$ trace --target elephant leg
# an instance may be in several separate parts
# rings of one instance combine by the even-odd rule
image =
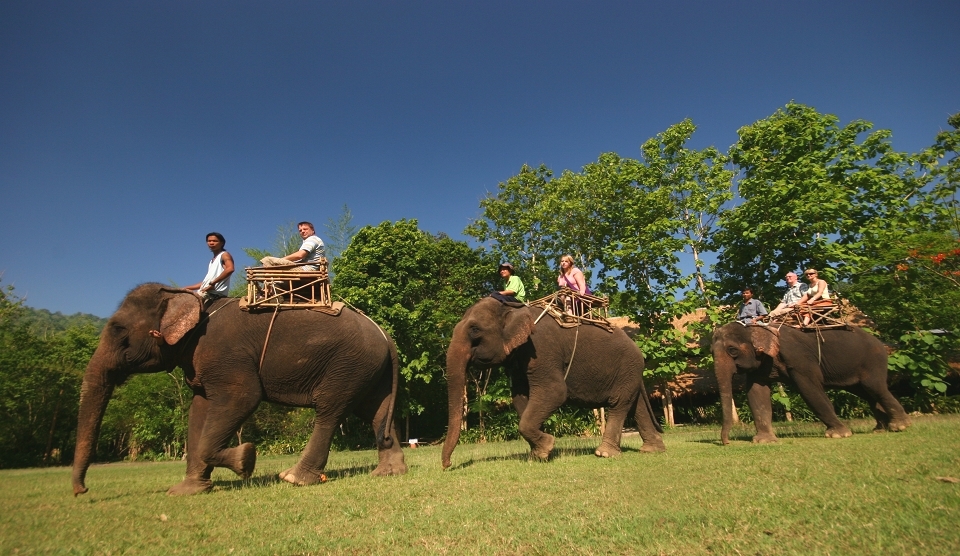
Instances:
[[[343,400],[334,400],[324,396],[324,402],[316,404],[316,414],[313,431],[308,442],[297,463],[292,467],[278,474],[281,479],[292,484],[300,486],[310,485],[322,482],[326,479],[322,472],[328,460],[331,442],[337,426],[343,419],[348,411],[346,401],[350,397],[345,395]]]
[[[529,399],[527,395],[521,394],[515,394],[512,399],[513,405],[518,415],[518,416],[522,417],[528,403],[529,403]]]
[[[866,401],[876,421],[874,432],[883,432],[887,429],[890,417],[883,408],[874,396],[865,388],[860,384],[849,386],[843,388],[848,392],[857,396]]]
[[[622,429],[631,408],[627,407],[618,406],[612,407],[606,412],[606,427],[603,434],[601,444],[595,451],[595,456],[604,458],[613,457],[618,457],[621,453],[621,448],[620,444],[622,435]]]
[[[634,419],[637,425],[643,444],[640,451],[648,453],[665,452],[665,447],[661,433],[658,430],[658,425],[655,421],[655,417],[645,388],[642,388],[638,397],[634,410]]]
[[[255,467],[256,457],[255,446],[251,443],[245,443],[232,448],[227,448],[229,441],[243,423],[253,412],[260,403],[259,386],[256,392],[229,396],[227,404],[220,404],[201,396],[195,396],[190,411],[188,438],[187,473],[184,480],[167,491],[171,495],[186,495],[207,491],[212,488],[211,474],[214,467],[224,467],[232,470],[245,480],[251,476]]]
[[[750,382],[747,384],[748,390],[748,400],[754,420],[757,433],[752,440],[755,443],[772,443],[778,441],[772,425],[772,413],[771,390],[768,384],[756,382]]]
[[[566,398],[566,385],[561,385],[552,392],[547,389],[542,389],[531,391],[529,399],[520,418],[519,427],[519,432],[527,441],[531,448],[530,458],[545,460],[549,458],[555,443],[555,438],[551,435],[542,431],[541,428],[545,420],[562,405]]]
[[[813,412],[828,427],[824,435],[828,438],[844,438],[852,436],[850,429],[840,421],[836,413],[832,402],[826,394],[823,383],[810,377],[815,374],[801,371],[792,373],[791,377],[801,396]],[[814,373],[819,377],[819,369]]]
[[[512,403],[517,413],[521,418],[529,401],[529,383],[525,374],[511,371],[511,383]]]
[[[848,388],[848,391],[857,395],[869,402],[877,423],[875,431],[887,430],[893,432],[901,432],[910,426],[910,420],[902,406],[887,388],[886,381],[882,380],[878,384],[862,383],[856,386],[857,391]]]
[[[370,402],[361,406],[360,416],[371,421],[376,438],[378,453],[378,466],[370,474],[374,476],[404,475],[408,469],[404,459],[404,455],[394,422],[386,420],[389,412],[390,396],[389,384],[387,389],[378,396],[372,398]]]
[[[210,490],[212,486],[211,475],[213,467],[202,461],[199,454],[199,447],[204,423],[206,419],[208,404],[206,398],[200,395],[194,395],[189,411],[186,457],[187,467],[185,479],[180,483],[169,489],[168,494],[175,495],[193,494]]]

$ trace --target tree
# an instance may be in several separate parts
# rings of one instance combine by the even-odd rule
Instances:
[[[751,284],[759,289],[758,298],[769,301],[779,297],[776,284],[787,271],[810,266],[818,268],[831,284],[857,275],[866,261],[865,244],[881,230],[893,233],[905,219],[916,217],[917,198],[930,179],[918,166],[916,159],[891,149],[888,130],[871,131],[872,123],[858,119],[840,128],[837,116],[820,114],[813,108],[791,102],[770,117],[739,129],[739,141],[732,146],[729,154],[738,171],[738,203],[720,217],[720,228],[713,241],[720,254],[715,269],[722,293],[730,295]]]
[[[348,246],[357,229],[352,223],[353,216],[348,206],[344,203],[339,216],[335,219],[329,218],[325,226],[328,236],[326,247],[327,258],[332,261],[338,257]]]
[[[31,329],[31,312],[15,294],[12,285],[0,290],[0,442],[8,448],[0,453],[0,467],[17,467],[56,463],[61,463],[61,455],[72,451],[82,373],[97,343],[97,329],[90,323],[68,328],[63,332],[46,330],[41,335]]]
[[[429,415],[418,435],[441,435],[445,424],[446,393],[440,383],[445,367],[445,354],[453,328],[467,308],[492,288],[497,264],[488,254],[442,235],[434,236],[418,229],[417,220],[402,220],[395,223],[384,222],[377,226],[365,226],[357,232],[349,246],[333,264],[338,278],[334,292],[368,315],[388,332],[397,344],[402,378],[401,397],[396,408],[406,418],[424,414]]]
[[[712,287],[704,273],[704,252],[709,249],[709,236],[720,209],[730,197],[731,172],[724,168],[727,159],[712,147],[697,151],[686,146],[696,128],[690,120],[684,120],[644,143],[642,162],[606,152],[578,173],[566,171],[554,179],[550,169],[522,167],[520,174],[500,184],[497,197],[489,196],[480,203],[484,213],[464,232],[488,244],[494,252],[522,258],[539,280],[553,284],[555,273],[543,261],[557,260],[562,254],[570,253],[585,271],[601,283],[593,288],[611,296],[611,308],[618,314],[631,316],[643,329],[639,342],[650,360],[649,374],[664,382],[686,368],[689,358],[699,351],[696,340],[701,332],[694,325],[681,332],[674,329],[672,319],[698,307],[711,306]],[[692,257],[692,271],[686,273],[680,264],[683,254]]]
[[[481,201],[482,217],[475,220],[465,229],[464,233],[487,245],[498,261],[510,261],[524,281],[530,297],[535,298],[553,289],[543,285],[550,280],[551,272],[544,257],[555,255],[557,250],[551,247],[556,239],[556,231],[552,225],[551,208],[544,203],[552,193],[552,171],[542,165],[535,169],[523,164],[518,175],[498,185],[499,193],[495,196],[489,195]]]

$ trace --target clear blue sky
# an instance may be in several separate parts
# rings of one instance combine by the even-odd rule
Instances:
[[[6,0],[0,4],[0,273],[32,307],[109,316],[130,287],[148,281],[195,283],[203,276],[209,256],[203,237],[210,231],[221,231],[241,267],[253,264],[241,247],[269,247],[279,225],[304,219],[321,226],[348,204],[358,226],[413,217],[429,232],[444,232],[456,238],[479,211],[478,201],[526,164],[577,170],[607,151],[638,158],[640,143],[688,116],[699,126],[692,146],[728,149],[740,127],[769,116],[792,99],[838,116],[842,124],[860,118],[892,131],[896,149],[913,152],[930,145],[950,114],[960,111],[960,1],[850,2],[447,2],[252,2],[248,1],[72,2]]]

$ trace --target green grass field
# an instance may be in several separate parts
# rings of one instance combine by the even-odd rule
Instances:
[[[598,439],[564,438],[551,462],[527,462],[525,442],[458,446],[450,470],[440,471],[440,446],[405,449],[410,472],[404,477],[373,478],[374,451],[332,453],[325,484],[301,489],[277,481],[276,475],[296,458],[260,458],[254,478],[242,482],[229,472],[217,469],[213,493],[183,498],[168,497],[165,490],[183,477],[184,463],[126,463],[92,466],[87,477],[88,494],[73,498],[68,467],[0,471],[0,554],[360,554],[397,552],[407,554],[957,554],[960,550],[960,484],[948,480],[960,477],[960,415],[914,417],[914,426],[904,433],[871,434],[872,422],[853,422],[854,437],[841,440],[822,439],[823,426],[812,424],[778,424],[779,445],[751,445],[751,428],[736,428],[731,446],[719,446],[719,428],[679,428],[666,433],[667,454],[640,454],[638,436],[624,436],[624,456],[606,461],[592,455]]]

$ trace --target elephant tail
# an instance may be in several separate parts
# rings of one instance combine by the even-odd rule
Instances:
[[[388,447],[392,446],[394,439],[390,436],[393,429],[393,418],[398,390],[399,374],[399,361],[398,352],[395,343],[391,340],[388,341],[390,354],[392,378],[391,391],[386,419],[386,425],[384,435],[384,445]]]

